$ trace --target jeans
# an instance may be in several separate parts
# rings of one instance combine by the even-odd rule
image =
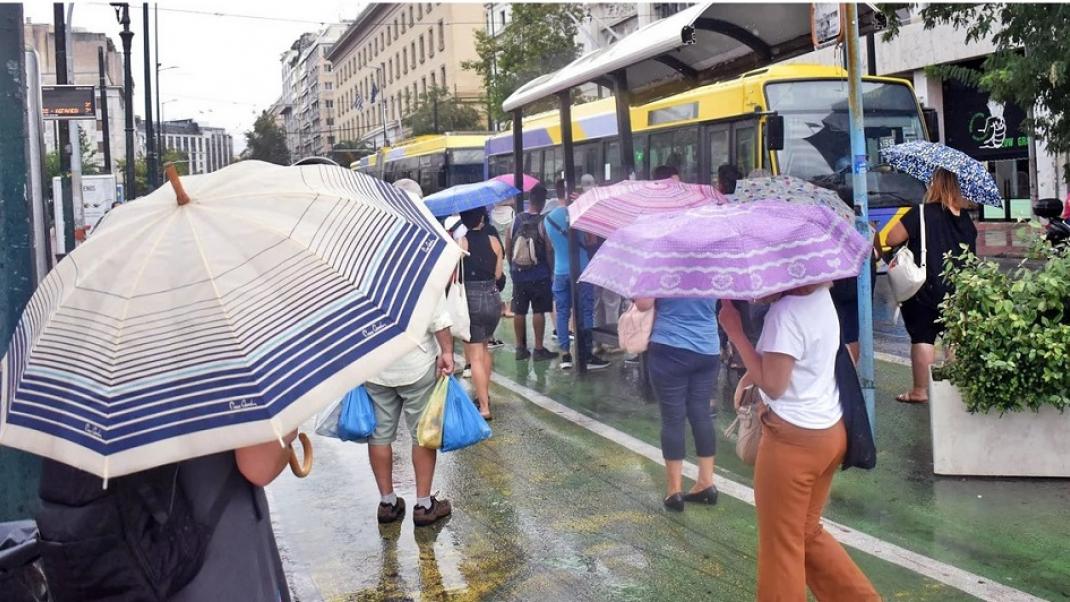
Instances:
[[[652,342],[647,349],[651,384],[659,404],[661,416],[661,446],[665,460],[683,460],[685,456],[685,422],[690,422],[698,457],[713,457],[716,452],[716,437],[714,431],[714,410],[710,407],[718,377],[720,356],[700,354],[689,350]]]
[[[555,275],[553,282],[553,294],[557,312],[556,327],[558,344],[563,353],[569,353],[570,348],[569,329],[569,322],[572,309],[571,282],[569,275]],[[576,321],[578,329],[582,329],[586,335],[582,337],[584,342],[583,357],[590,358],[592,351],[592,340],[589,332],[593,326],[594,300],[593,286],[587,283],[579,283],[580,316]]]

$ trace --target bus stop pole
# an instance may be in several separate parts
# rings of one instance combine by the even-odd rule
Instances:
[[[513,110],[513,120],[512,131],[514,167],[513,171],[515,187],[521,192],[516,196],[516,202],[515,211],[518,214],[524,211],[523,182],[524,164],[523,166],[523,127],[522,123],[523,115],[522,109]]]
[[[626,179],[636,179],[635,159],[630,111],[630,92],[628,88],[626,72],[622,69],[613,73],[614,90],[618,133],[620,144],[620,157]]]
[[[584,326],[579,280],[580,273],[579,234],[576,230],[570,227],[568,231],[569,247],[569,265],[571,289],[572,310],[575,326],[575,343],[571,348],[577,371],[581,374],[586,372],[588,358],[584,355],[586,332]],[[559,93],[559,108],[564,170],[565,192],[566,200],[574,190],[575,174],[571,111],[571,89]],[[561,203],[567,204],[564,198]]]
[[[856,211],[856,226],[859,232],[868,233],[869,218],[867,182],[867,157],[865,145],[862,94],[862,73],[859,46],[857,4],[846,3],[846,52],[848,63],[848,95],[852,165],[852,179],[853,201]],[[871,262],[867,257],[857,281],[859,332],[860,377],[871,428],[875,430],[875,381],[872,310]]]

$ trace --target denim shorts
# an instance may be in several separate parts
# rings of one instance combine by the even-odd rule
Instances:
[[[501,318],[501,297],[493,281],[468,281],[465,285],[470,318],[470,343],[481,343],[491,340]]]

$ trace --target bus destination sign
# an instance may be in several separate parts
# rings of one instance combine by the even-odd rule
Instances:
[[[53,120],[62,119],[95,119],[96,115],[95,96],[95,87],[82,85],[58,85],[56,86],[42,86],[42,112],[44,118]]]

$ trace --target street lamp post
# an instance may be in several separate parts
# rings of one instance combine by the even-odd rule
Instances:
[[[143,4],[143,36],[144,40],[143,49],[144,56],[145,118],[146,164],[146,171],[147,183],[150,190],[155,190],[158,184],[156,167],[157,163],[157,148],[152,113],[153,109],[152,94],[152,74],[150,61],[151,57],[150,49],[149,28],[150,23],[149,6],[147,2]]]
[[[124,80],[126,151],[126,162],[124,178],[124,195],[127,200],[136,198],[134,147],[133,82],[131,68],[131,50],[133,33],[130,29],[129,3],[112,3],[118,21],[123,27],[120,36],[122,40],[124,59]]]

